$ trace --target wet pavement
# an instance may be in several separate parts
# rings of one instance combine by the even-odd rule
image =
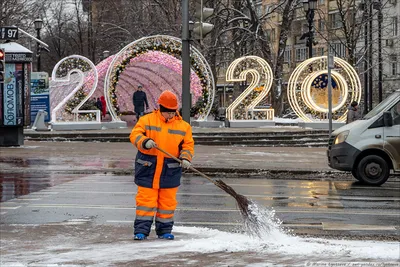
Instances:
[[[265,179],[235,179],[231,178],[224,180],[238,192],[257,202],[263,207],[273,207],[284,225],[290,225],[296,228],[324,229],[323,223],[337,223],[361,225],[372,225],[386,227],[392,227],[400,224],[399,220],[400,188],[398,184],[392,183],[374,189],[351,182],[273,180]],[[2,224],[37,224],[60,223],[71,219],[90,218],[91,222],[98,224],[132,224],[134,219],[136,187],[132,176],[96,175],[91,175],[53,185],[45,189],[3,202],[0,207],[3,211]],[[240,213],[238,213],[234,199],[204,178],[186,175],[183,179],[178,196],[179,204],[176,215],[177,224],[205,225],[211,227],[217,225],[231,230],[240,224]]]
[[[75,179],[79,179],[83,175],[54,174],[56,173],[26,173],[0,172],[0,202],[8,201],[8,200],[26,195],[60,184],[71,181]]]
[[[357,183],[350,175],[332,170],[326,164],[326,148],[196,146],[196,155],[193,163],[194,167],[216,178],[221,178],[238,192],[255,201],[264,209],[275,212],[275,234],[267,233],[263,240],[253,240],[244,235],[242,219],[237,209],[235,200],[207,180],[190,173],[185,173],[178,195],[179,204],[175,216],[177,240],[167,246],[152,235],[149,241],[141,245],[132,241],[132,227],[135,215],[135,201],[136,187],[133,181],[133,160],[137,150],[129,143],[36,142],[26,141],[24,146],[17,148],[0,148],[0,167],[1,201],[0,206],[1,266],[302,266],[311,261],[341,261],[381,263],[385,266],[398,266],[400,251],[400,179],[396,176],[380,187],[370,187]],[[338,245],[333,240],[349,239]],[[166,251],[164,247],[173,247],[174,251]],[[310,251],[300,249],[309,247]]]
[[[38,171],[100,172],[131,173],[133,169],[133,163],[137,150],[131,143],[69,142],[45,142],[25,141],[25,145],[20,147],[1,148],[0,163],[0,169],[7,171],[27,171],[31,172]],[[198,169],[213,172],[241,172],[255,174],[259,172],[269,172],[273,173],[282,172],[303,173],[307,174],[316,172],[339,173],[327,166],[326,148],[288,147],[251,147],[205,146],[197,145],[195,149],[195,156],[193,160],[193,166]]]
[[[132,241],[132,227],[134,219],[136,187],[131,176],[98,174],[85,176],[50,186],[45,189],[3,202],[0,207],[1,223],[2,266],[19,263],[23,266],[47,266],[52,263],[56,266],[101,266],[106,262],[106,266],[267,266],[303,266],[308,261],[324,261],[395,262],[393,254],[399,239],[400,188],[398,183],[390,182],[376,188],[367,187],[350,181],[317,181],[228,178],[223,180],[238,192],[257,202],[260,207],[275,210],[276,230],[279,234],[266,233],[264,240],[249,240],[243,233],[243,223],[234,199],[204,178],[188,175],[184,176],[178,195],[179,204],[175,214],[175,225],[176,243],[171,243],[172,247],[177,246],[176,252],[163,256],[164,261],[159,259],[157,251],[166,245],[156,239],[153,231],[148,241],[142,245]],[[359,254],[354,243],[341,244],[338,249],[332,240],[336,239],[363,240],[362,246],[376,246],[375,251],[390,245],[390,253],[379,258]],[[296,251],[292,242],[302,242],[302,246],[323,246],[311,256],[288,255]],[[145,260],[140,258],[141,245],[147,248]],[[245,247],[230,252],[229,247],[235,244]],[[213,242],[221,244],[208,253],[207,247],[213,247]],[[207,232],[219,230],[207,236]],[[245,239],[246,247],[239,239]],[[382,244],[371,240],[383,240]],[[253,250],[262,247],[262,252]],[[289,251],[280,251],[283,246]],[[188,246],[196,249],[187,251]],[[320,237],[316,241],[310,237]]]

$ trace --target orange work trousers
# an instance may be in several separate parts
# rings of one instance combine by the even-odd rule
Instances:
[[[174,222],[174,214],[177,204],[176,195],[179,187],[171,188],[155,189],[138,186],[138,191],[136,197],[136,217],[134,225],[134,234],[142,233],[148,236],[155,216],[156,230],[157,235],[161,235],[167,233],[171,233]]]

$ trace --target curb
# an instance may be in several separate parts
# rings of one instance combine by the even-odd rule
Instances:
[[[197,167],[197,170],[213,178],[233,178],[256,179],[270,179],[293,180],[314,180],[349,181],[357,182],[350,172],[345,172],[333,170],[302,170],[266,169],[247,169],[227,168]],[[133,167],[128,169],[104,169],[82,170],[61,169],[57,170],[27,169],[23,170],[19,169],[3,169],[2,173],[38,173],[73,174],[103,174],[127,176],[134,175],[134,171]],[[391,174],[388,181],[396,182],[400,182],[400,174]],[[186,169],[181,175],[200,176],[195,172]]]
[[[268,179],[287,179],[300,178],[306,180],[308,176],[310,179],[335,177],[336,178],[340,177],[348,179],[353,177],[350,173],[336,171],[334,170],[291,170],[275,169],[271,170],[265,169],[248,169],[226,168],[200,167],[196,167],[197,170],[205,174],[213,177],[234,178]],[[134,175],[134,171],[133,167],[128,169],[104,169],[82,170],[61,169],[57,170],[27,169],[4,169],[3,172],[22,173],[28,172],[29,173],[49,173],[72,174],[101,174],[124,175]],[[183,175],[199,175],[195,172],[187,170],[182,173]]]

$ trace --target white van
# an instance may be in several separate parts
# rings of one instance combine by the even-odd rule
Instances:
[[[329,145],[327,153],[329,166],[334,169],[345,171],[351,171],[354,177],[358,180],[364,183],[377,186],[386,182],[392,169],[395,172],[400,172],[400,90],[397,90],[373,109],[361,119],[346,125],[334,131],[329,141]]]

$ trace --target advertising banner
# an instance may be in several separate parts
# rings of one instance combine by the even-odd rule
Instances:
[[[3,126],[3,105],[4,107],[3,102],[4,104],[3,100],[3,96],[4,86],[1,82],[0,87],[0,126]]]
[[[23,105],[22,97],[20,95],[20,91],[23,87],[22,86],[23,81],[22,72],[22,66],[18,66],[18,71],[16,68],[16,64],[6,64],[5,71],[5,76],[3,94],[3,122],[4,126],[13,126],[22,125],[23,121],[23,116],[22,107],[17,107]]]
[[[46,119],[45,117],[45,122],[50,121],[50,106],[49,83],[49,77],[48,73],[44,72],[32,72],[31,75],[31,97],[30,95],[31,101],[31,114],[30,116],[32,124],[35,120],[35,117],[39,110],[43,110],[47,112]]]
[[[30,63],[24,63],[24,108],[25,106],[24,115],[24,126],[28,126],[31,125],[31,119],[30,114],[31,110],[30,105],[31,83],[30,81],[31,65]]]
[[[17,63],[19,64],[15,64],[15,70],[16,92],[16,125],[21,126],[23,126],[24,110],[24,86],[23,88],[24,83],[24,79],[23,64],[21,63]]]

